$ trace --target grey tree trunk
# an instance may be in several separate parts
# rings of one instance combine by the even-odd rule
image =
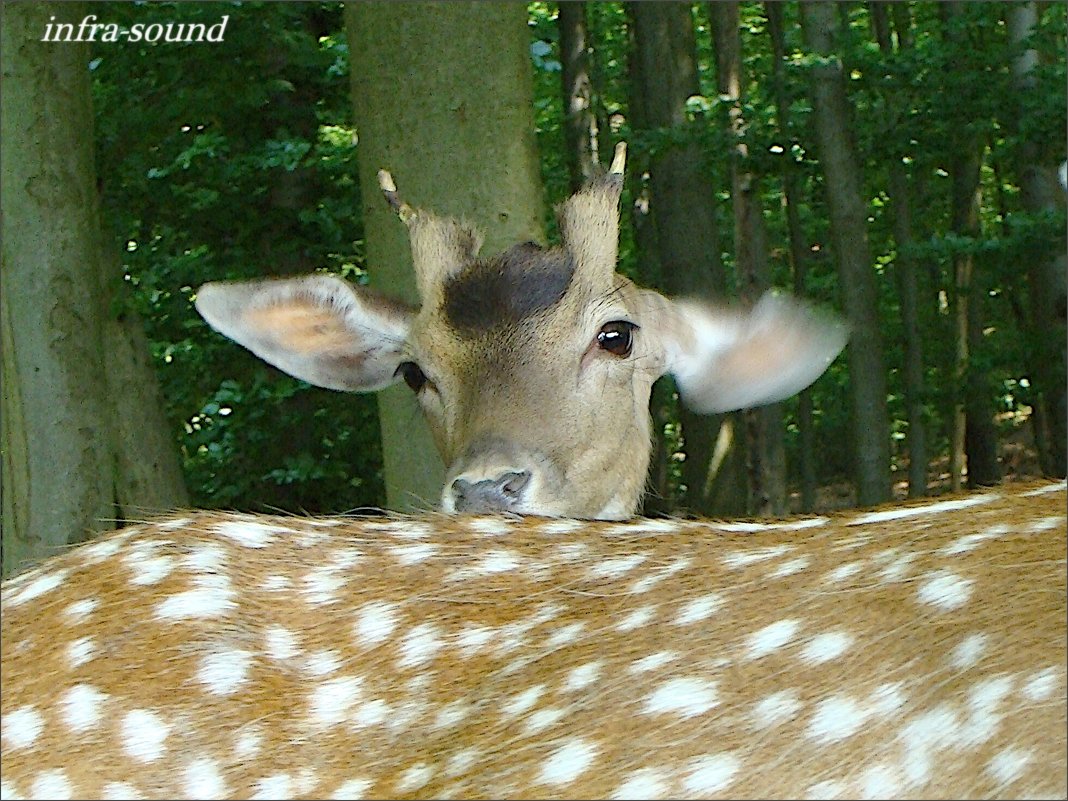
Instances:
[[[557,25],[560,39],[562,87],[565,117],[564,122],[568,164],[572,191],[576,191],[595,174],[598,163],[598,123],[593,109],[589,63],[590,51],[587,40],[586,2],[561,2],[559,6]]]
[[[734,142],[730,157],[731,193],[734,221],[734,238],[740,297],[754,304],[770,286],[766,231],[759,188],[760,177],[751,171],[746,134],[747,124],[743,112],[745,78],[743,70],[738,3],[732,0],[708,3],[717,65],[717,89],[721,98],[728,98],[731,104],[729,114]],[[782,404],[775,403],[744,412],[747,431],[747,451],[749,455],[749,510],[758,515],[783,515],[786,511],[785,433]]]
[[[713,188],[702,165],[703,157],[697,142],[685,142],[686,100],[698,91],[694,30],[689,3],[636,2],[626,5],[635,32],[631,66],[632,86],[641,96],[642,124],[651,129],[674,130],[682,136],[683,144],[662,147],[649,162],[650,192],[662,274],[661,288],[673,295],[724,298],[726,281],[720,256]],[[746,511],[743,436],[738,415],[702,416],[680,407],[679,416],[685,450],[682,472],[686,491],[682,501],[689,511],[700,514],[737,514]]]
[[[792,272],[794,293],[798,296],[804,296],[810,245],[802,226],[798,209],[801,203],[794,162],[787,154],[782,157],[783,208],[786,214],[789,243],[788,253]],[[813,419],[812,389],[805,389],[798,395],[798,423],[800,452],[801,512],[812,512],[816,503],[816,442]],[[789,104],[786,96],[783,69],[785,55],[783,11],[782,3],[773,0],[764,4],[773,54],[773,70],[772,74],[778,129],[781,136],[786,137]]]
[[[1000,481],[1000,468],[997,461],[996,432],[993,425],[993,401],[986,379],[974,365],[973,353],[980,346],[983,314],[984,283],[976,272],[972,252],[962,251],[953,255],[955,345],[954,386],[950,462],[950,483],[953,490],[963,487],[963,475],[966,469],[968,486],[982,486]],[[949,167],[951,181],[950,230],[959,236],[976,240],[981,234],[979,214],[980,202],[980,173],[985,146],[976,135],[965,130],[960,133],[958,146]],[[952,21],[963,11],[957,3],[946,3],[940,7],[947,41],[956,41],[958,36]]]
[[[1068,257],[1063,253],[1048,259],[1032,259],[1027,272],[1030,302],[1029,315],[1031,362],[1035,367],[1034,379],[1041,396],[1042,414],[1048,429],[1042,461],[1047,472],[1060,476],[1065,476],[1068,441],[1068,410],[1066,406],[1065,283],[1068,272]],[[1050,157],[1061,158],[1063,153],[1051,154],[1038,142],[1024,140],[1020,145],[1016,167],[1021,189],[1021,199],[1025,210],[1034,213],[1055,210],[1058,206],[1057,193],[1063,198]],[[1006,21],[1011,41],[1023,42],[1037,27],[1038,13],[1036,2],[1030,1],[1006,4]],[[1035,81],[1032,71],[1038,64],[1038,52],[1027,48],[1012,63],[1012,74],[1018,97],[1024,98],[1032,91]]]
[[[904,389],[908,426],[909,484],[908,497],[921,497],[927,493],[928,465],[924,411],[924,360],[918,313],[917,269],[914,261],[905,254],[913,240],[910,197],[906,170],[900,158],[894,158],[889,165],[890,191],[893,214],[892,223],[897,252],[894,264],[894,275],[899,296],[901,321],[904,332]],[[886,59],[891,60],[894,56],[887,2],[882,1],[870,3],[872,23],[877,42]],[[899,11],[905,16],[896,18],[899,48],[909,47],[908,12],[907,7]]]
[[[401,194],[410,203],[446,215],[463,216],[485,228],[484,252],[491,253],[521,241],[544,240],[544,205],[534,136],[533,95],[526,8],[523,4],[469,2],[433,3],[356,2],[347,4],[345,14],[356,125],[359,137],[359,164],[367,253],[373,286],[414,303],[417,299],[406,229],[390,212],[375,181],[377,169],[390,169]],[[414,398],[403,384],[379,393],[388,506],[399,511],[437,507],[445,471]]]
[[[818,58],[811,70],[816,134],[830,216],[832,236],[846,311],[852,330],[848,353],[852,402],[854,459],[858,503],[866,506],[890,499],[889,425],[886,392],[886,373],[871,254],[866,231],[866,204],[863,198],[860,168],[851,135],[852,117],[840,58],[835,54],[836,20],[834,4],[822,1],[801,3],[804,36]]]
[[[113,293],[122,280],[114,260],[103,256],[93,153],[93,120],[86,44],[71,42],[53,44],[39,41],[48,22],[79,22],[89,10],[81,4],[17,4],[2,5],[2,66],[4,85],[0,164],[3,186],[0,279],[2,306],[3,449],[2,566],[5,574],[67,545],[119,525],[126,516],[167,509],[187,502],[174,443],[164,432],[158,387],[147,358],[143,333],[133,324],[109,317]]]

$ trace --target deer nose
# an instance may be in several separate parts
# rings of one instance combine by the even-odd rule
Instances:
[[[474,480],[460,476],[450,484],[454,511],[459,512],[473,512],[477,513],[507,511],[513,510],[520,502],[531,478],[530,471],[508,471],[494,478]]]

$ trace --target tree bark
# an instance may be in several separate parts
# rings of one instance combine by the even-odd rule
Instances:
[[[794,160],[785,152],[782,159],[782,181],[783,187],[782,204],[787,220],[789,262],[793,276],[794,295],[804,296],[810,244],[803,229],[798,210],[801,203]],[[799,468],[801,487],[801,512],[810,512],[815,508],[817,483],[815,463],[816,455],[816,441],[813,420],[812,390],[808,387],[798,395]],[[773,55],[772,80],[775,99],[778,132],[785,142],[788,129],[789,104],[786,95],[783,68],[785,55],[783,5],[775,0],[764,3]]]
[[[0,133],[4,145],[0,159],[3,187],[0,280],[3,309],[2,346],[3,491],[2,566],[5,574],[67,545],[121,524],[127,512],[169,509],[186,501],[173,440],[164,435],[158,388],[145,354],[143,334],[110,317],[110,309],[120,277],[101,247],[87,45],[79,42],[48,43],[40,41],[49,21],[78,23],[88,12],[83,4],[3,4],[2,45],[5,104]]]
[[[913,240],[908,177],[899,152],[891,161],[889,167],[890,194],[893,214],[892,226],[897,252],[893,268],[900,304],[901,322],[904,333],[904,391],[908,425],[909,497],[921,497],[927,493],[928,465],[924,411],[924,363],[919,321],[916,264],[906,253]],[[887,3],[881,0],[870,4],[872,24],[876,39],[885,58],[889,60],[894,57]],[[895,22],[906,27],[898,32],[898,48],[905,48],[908,42],[908,11],[907,7],[900,10]]]
[[[734,143],[730,154],[731,193],[734,221],[734,238],[740,297],[748,303],[755,303],[770,286],[766,231],[759,188],[759,177],[750,169],[742,95],[745,79],[743,70],[738,3],[732,0],[708,3],[717,65],[717,92],[730,101],[729,117]],[[776,403],[745,411],[744,416],[748,433],[747,450],[749,457],[749,510],[760,515],[783,515],[786,511],[786,490],[785,435],[782,404]]]
[[[359,165],[367,251],[372,285],[397,297],[417,303],[407,232],[383,200],[374,175],[380,167],[391,170],[402,196],[410,203],[446,215],[466,217],[485,229],[484,252],[491,253],[521,241],[544,240],[544,208],[534,133],[533,95],[526,8],[523,4],[467,2],[435,3],[353,2],[345,7],[355,119],[360,138]],[[388,506],[399,511],[437,507],[445,471],[412,393],[401,384],[379,393]]]
[[[663,280],[661,287],[671,295],[724,298],[726,281],[720,256],[713,188],[701,166],[703,158],[699,145],[686,135],[686,100],[698,92],[695,40],[690,5],[681,3],[636,2],[626,5],[634,30],[635,47],[632,56],[632,86],[639,95],[646,128],[675,131],[678,143],[660,146],[649,163],[650,189]],[[679,416],[685,450],[682,472],[686,491],[682,502],[690,512],[701,514],[737,514],[745,511],[744,452],[736,445],[741,435],[735,415],[700,416],[680,406]]]
[[[816,133],[830,216],[832,235],[846,311],[852,330],[848,353],[852,401],[854,453],[858,502],[866,506],[890,499],[889,421],[887,408],[885,362],[870,251],[867,235],[861,173],[851,132],[853,128],[841,61],[833,50],[837,28],[833,3],[820,1],[801,3],[804,36],[819,60],[811,69]]]
[[[1068,409],[1066,405],[1065,284],[1068,261],[1063,253],[1046,259],[1038,258],[1030,261],[1027,270],[1030,303],[1028,344],[1031,351],[1030,362],[1035,366],[1034,379],[1042,407],[1040,414],[1048,426],[1047,450],[1042,461],[1053,475],[1064,476],[1066,472],[1066,448],[1068,444]],[[1064,192],[1058,185],[1054,165],[1046,162],[1047,157],[1039,143],[1024,139],[1019,146],[1016,167],[1024,210],[1038,214],[1059,208],[1055,194]],[[1039,20],[1035,1],[1008,4],[1005,11],[1010,40],[1021,44],[1034,30]],[[1038,65],[1038,52],[1027,48],[1012,63],[1013,82],[1019,98],[1033,91],[1035,82],[1032,71]]]
[[[968,486],[981,486],[996,483],[1000,478],[1000,468],[997,462],[996,432],[993,425],[993,402],[985,378],[973,365],[973,352],[981,345],[983,284],[975,275],[974,257],[970,250],[958,250],[953,256],[955,344],[954,385],[950,462],[950,481],[953,491],[963,487],[963,475],[966,469]],[[985,145],[965,126],[961,126],[957,147],[949,165],[951,184],[950,213],[950,231],[962,238],[976,242],[980,237],[980,173]],[[947,3],[940,7],[947,41],[955,43],[957,47],[965,46],[959,39],[952,21],[963,11],[957,3]]]
[[[598,163],[598,134],[597,121],[592,105],[592,93],[589,64],[590,50],[587,41],[586,2],[560,2],[557,24],[560,38],[562,88],[565,115],[564,125],[571,189],[575,192],[594,176]]]

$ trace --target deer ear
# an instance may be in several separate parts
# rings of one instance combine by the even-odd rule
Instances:
[[[291,375],[321,387],[350,391],[375,391],[396,382],[395,371],[404,358],[404,346],[415,310],[330,275],[312,275],[299,278],[204,284],[198,291],[195,304],[199,313],[216,330],[245,347],[264,360]]]
[[[685,403],[699,413],[719,413],[771,403],[787,398],[806,388],[821,375],[842,350],[848,338],[848,328],[840,319],[797,299],[768,292],[749,312],[714,308],[694,301],[667,301],[674,312],[663,316],[666,322],[661,331],[665,353],[665,371],[673,375]]]

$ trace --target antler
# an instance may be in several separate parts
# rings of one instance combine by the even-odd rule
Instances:
[[[380,169],[377,174],[378,182],[389,205],[406,225],[416,214],[415,210],[399,197],[393,177],[388,170]]]

